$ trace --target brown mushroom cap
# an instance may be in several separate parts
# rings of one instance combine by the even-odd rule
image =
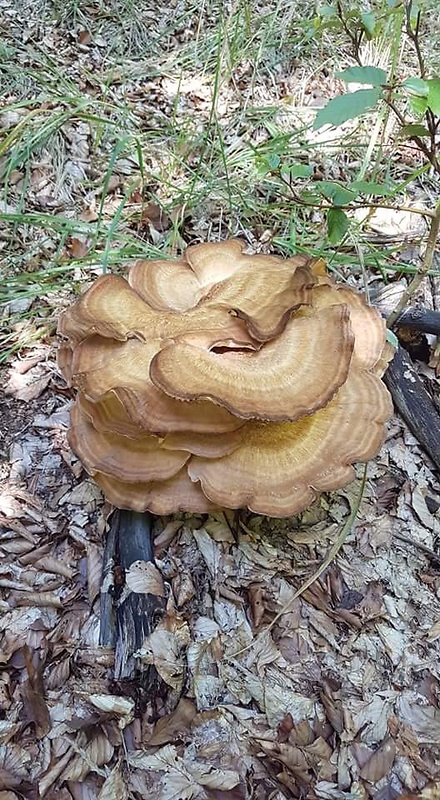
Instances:
[[[221,243],[204,243],[188,247],[185,252],[185,259],[201,285],[206,287],[225,280],[245,266],[249,259],[256,257],[243,254],[244,244],[241,240],[232,239]]]
[[[95,282],[73,307],[68,309],[59,316],[58,332],[70,340],[73,346],[95,334],[117,341],[126,341],[133,337],[145,342],[152,338],[164,339],[187,334],[200,332],[204,338],[207,334],[214,340],[222,341],[228,339],[252,343],[244,322],[231,314],[227,308],[220,306],[209,308],[205,306],[198,306],[182,314],[175,312],[164,313],[152,309],[130,286],[123,277],[112,275],[105,275],[98,278]]]
[[[167,515],[175,512],[184,511],[192,513],[206,513],[212,511],[217,507],[203,494],[199,484],[191,481],[186,470],[182,469],[177,474],[166,480],[143,483],[125,483],[120,480],[98,473],[94,475],[95,482],[100,486],[108,501],[117,507],[142,512],[147,511],[160,515]]]
[[[91,336],[75,348],[71,369],[73,385],[79,389],[85,398],[96,404],[96,428],[131,435],[120,426],[124,424],[124,409],[127,416],[127,426],[134,424],[145,431],[165,434],[169,432],[182,430],[201,433],[220,433],[237,429],[243,423],[226,410],[205,399],[197,400],[191,403],[184,403],[161,392],[152,382],[149,375],[150,363],[159,346],[159,340],[152,339],[145,343],[134,338],[122,343],[96,336]],[[93,411],[88,405],[88,414]]]
[[[259,341],[269,340],[282,332],[293,310],[304,304],[310,304],[312,299],[311,290],[315,282],[312,274],[307,265],[308,258],[301,256],[284,260],[263,255],[259,263],[256,256],[254,261],[248,257],[250,262],[228,279],[212,287],[203,302],[210,306],[220,305],[232,310],[246,321],[250,334]]]
[[[384,340],[386,332],[386,325],[379,312],[374,308],[366,303],[365,297],[355,290],[342,286],[336,286],[327,282],[313,288],[313,308],[304,308],[297,311],[297,316],[305,316],[314,315],[315,310],[327,308],[341,304],[347,304],[350,310],[350,320],[355,342],[353,354],[353,363],[368,370],[373,368],[382,355],[384,347]]]
[[[226,408],[235,415],[244,419],[293,420],[310,413],[326,404],[346,379],[350,364],[354,341],[351,330],[349,308],[345,305],[334,305],[308,317],[290,320],[281,335],[264,345],[259,351],[216,353],[179,342],[167,345],[153,358],[150,368],[150,376],[155,385],[168,394],[184,401],[207,396]]]
[[[191,246],[178,261],[138,262],[131,270],[129,281],[114,275],[103,276],[60,318],[59,331],[67,340],[59,351],[60,368],[79,395],[72,411],[71,445],[110,502],[120,507],[163,514],[181,510],[205,512],[217,507],[248,507],[255,512],[284,517],[304,509],[320,492],[340,487],[353,478],[353,463],[371,458],[379,448],[392,407],[390,397],[380,378],[391,356],[382,319],[357,291],[335,285],[323,270],[323,261],[299,256],[289,259],[243,253],[243,243],[235,241]]]
[[[154,309],[166,312],[170,310],[182,312],[197,305],[203,295],[204,289],[186,261],[173,261],[154,260],[150,261],[139,261],[129,270],[129,284],[144,301]]]
[[[384,437],[384,423],[392,412],[391,400],[384,384],[376,377],[364,371],[353,371],[348,379],[328,405],[313,414],[293,422],[264,424],[259,422],[249,422],[242,430],[243,444],[231,454],[222,458],[210,460],[193,457],[188,465],[188,472],[192,480],[199,480],[204,493],[215,505],[233,508],[247,507],[254,512],[274,516],[289,516],[308,506],[320,491],[329,491],[347,483],[354,477],[352,463],[370,459],[378,450]]]
[[[71,427],[69,431],[69,443],[89,473],[93,475],[97,472],[128,482],[141,482],[166,479],[176,474],[190,458],[189,452],[182,450],[161,449],[159,437],[147,435],[137,439],[132,439],[112,433],[97,431],[86,416],[82,414],[80,405],[76,402],[71,411]]]

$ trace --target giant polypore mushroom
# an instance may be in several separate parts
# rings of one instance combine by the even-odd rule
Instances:
[[[283,518],[303,510],[322,492],[340,488],[354,478],[353,464],[375,457],[384,437],[384,426],[391,413],[391,398],[381,379],[389,357],[384,321],[360,293],[335,283],[323,273],[321,262],[299,255],[292,258],[246,254],[241,241],[190,246],[178,261],[155,260],[137,262],[126,279],[115,275],[102,275],[60,319],[59,332],[64,338],[58,361],[66,378],[77,391],[69,435],[71,446],[111,503],[120,508],[164,514],[179,511],[205,512],[217,507],[249,509],[259,513]]]

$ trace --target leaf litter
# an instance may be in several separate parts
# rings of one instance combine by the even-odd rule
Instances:
[[[363,479],[361,468],[355,485],[326,497],[298,518],[275,520],[248,514],[239,527],[221,513],[210,518],[184,515],[157,521],[155,563],[135,562],[127,574],[127,591],[146,591],[166,599],[166,613],[137,655],[144,664],[154,664],[166,689],[156,709],[112,680],[113,650],[99,646],[99,596],[107,509],[93,483],[79,468],[65,441],[70,400],[59,388],[52,348],[43,356],[49,379],[21,434],[13,434],[0,495],[0,587],[2,594],[0,684],[4,720],[0,727],[3,790],[13,794],[19,785],[23,797],[49,797],[63,789],[66,797],[154,796],[160,798],[285,798],[306,796],[320,798],[423,796],[439,781],[438,743],[440,739],[438,632],[440,614],[438,563],[431,562],[419,544],[435,553],[439,519],[425,499],[438,497],[438,486],[428,461],[414,440],[405,445],[406,430],[397,418],[390,427],[390,436],[370,469],[357,519],[332,563],[304,590],[310,576],[318,572],[350,511]],[[411,448],[414,473],[405,475],[401,447]]]

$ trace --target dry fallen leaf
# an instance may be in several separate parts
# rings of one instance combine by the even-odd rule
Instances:
[[[158,597],[165,597],[165,590],[162,576],[157,567],[151,562],[138,560],[131,564],[125,575],[125,582],[127,586],[131,591],[139,593],[151,594]]]
[[[173,741],[176,735],[188,731],[190,725],[197,711],[196,707],[192,701],[185,698],[181,698],[175,710],[171,713],[161,718],[155,725],[153,733],[147,743],[151,746],[155,746],[164,744]]]
[[[264,597],[264,591],[262,585],[256,584],[251,584],[248,588],[249,599],[251,608],[253,625],[255,629],[259,627],[265,612]]]
[[[387,737],[360,770],[360,776],[365,780],[371,783],[376,783],[389,773],[393,764],[396,754],[396,746],[394,740],[389,737]]]
[[[121,772],[119,766],[118,766],[113,769],[105,780],[99,793],[97,800],[126,800],[129,796],[128,790]]]

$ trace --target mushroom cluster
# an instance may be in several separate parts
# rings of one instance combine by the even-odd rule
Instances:
[[[68,382],[77,389],[69,434],[70,445],[111,503],[121,508],[165,514],[180,510],[204,512],[216,508],[246,508],[262,514],[284,518],[305,508],[322,492],[338,488],[353,480],[353,463],[372,459],[383,441],[385,423],[391,413],[391,398],[381,378],[390,357],[384,322],[362,295],[345,286],[333,284],[318,260],[299,255],[286,259],[273,256],[244,254],[242,242],[234,241],[190,246],[179,260],[140,261],[132,267],[127,279],[114,275],[100,276],[75,304],[61,314],[58,331],[65,338],[59,350],[59,365]]]

